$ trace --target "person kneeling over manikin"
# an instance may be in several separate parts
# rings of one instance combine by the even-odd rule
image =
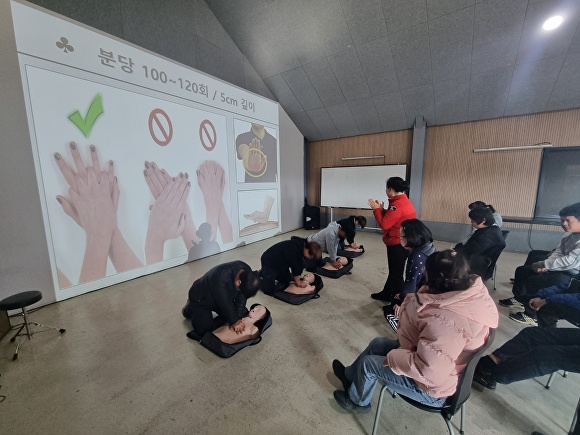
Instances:
[[[244,341],[257,338],[260,333],[260,321],[264,320],[267,317],[268,311],[263,305],[256,305],[249,311],[247,316],[242,318],[241,321],[245,326],[244,330],[240,333],[237,332],[228,324],[221,326],[212,332],[212,333],[224,343],[229,344],[239,343]]]
[[[293,294],[303,295],[306,294],[313,294],[316,290],[314,285],[315,277],[314,273],[307,273],[301,278],[302,282],[306,282],[308,285],[305,287],[300,287],[296,285],[294,281],[290,282],[289,286],[283,291]]]

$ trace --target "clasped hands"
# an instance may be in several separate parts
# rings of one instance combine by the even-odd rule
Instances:
[[[370,207],[374,210],[375,209],[379,209],[383,210],[384,208],[384,202],[379,201],[371,198],[372,199],[368,199],[368,203]]]
[[[245,325],[241,318],[240,320],[239,320],[228,328],[235,331],[237,333],[235,334],[240,334],[244,332],[245,328]]]
[[[529,302],[529,306],[536,311],[540,309],[547,304],[547,301],[539,297],[538,297],[531,299]]]

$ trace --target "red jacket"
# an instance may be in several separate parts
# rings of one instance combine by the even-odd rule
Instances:
[[[400,229],[402,222],[408,219],[416,218],[416,212],[413,205],[405,193],[389,199],[389,205],[386,210],[378,208],[373,210],[374,216],[384,233],[383,240],[386,246],[392,246],[400,244]]]

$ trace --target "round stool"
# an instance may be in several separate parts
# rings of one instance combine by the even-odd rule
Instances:
[[[23,317],[23,323],[13,326],[13,328],[19,327],[18,332],[9,340],[14,343],[18,336],[25,336],[30,340],[33,334],[46,331],[47,329],[59,331],[62,335],[66,330],[65,329],[44,325],[34,322],[29,322],[26,308],[42,299],[42,293],[39,291],[31,291],[21,292],[8,297],[0,301],[0,310],[7,311],[20,309]],[[18,352],[25,339],[25,338],[17,345],[13,360],[18,359]],[[35,325],[46,329],[38,331],[33,331],[30,325]],[[22,332],[25,328],[26,332]]]

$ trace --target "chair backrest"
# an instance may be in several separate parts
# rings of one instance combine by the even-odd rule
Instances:
[[[496,264],[498,259],[502,252],[505,248],[505,242],[504,246],[496,248],[487,253],[487,257],[489,261],[485,274],[482,277],[483,281],[487,281],[489,279],[493,276]],[[504,243],[510,231],[506,230],[500,230],[503,237]]]
[[[469,398],[471,391],[471,386],[476,366],[484,352],[490,347],[493,342],[495,335],[495,329],[490,328],[488,336],[485,343],[475,352],[467,364],[459,379],[457,389],[454,395],[447,400],[449,407],[444,408],[444,412],[450,416],[453,416],[460,408],[463,403]]]

